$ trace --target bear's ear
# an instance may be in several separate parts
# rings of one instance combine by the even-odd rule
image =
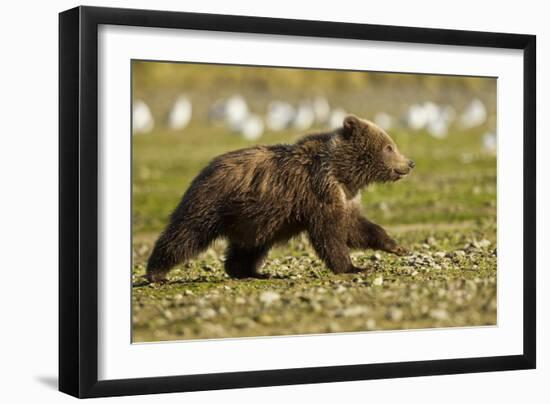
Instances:
[[[354,115],[350,115],[346,116],[343,122],[344,134],[348,136],[354,133],[356,129],[360,126],[361,122],[360,122],[359,118]]]

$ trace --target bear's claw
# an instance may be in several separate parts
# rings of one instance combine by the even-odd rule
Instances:
[[[404,247],[398,246],[396,247],[390,251],[392,253],[399,256],[405,256],[410,254],[410,251]]]

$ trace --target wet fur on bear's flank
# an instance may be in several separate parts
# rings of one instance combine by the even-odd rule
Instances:
[[[193,181],[171,216],[169,223],[156,242],[147,266],[147,277],[150,282],[164,281],[171,267],[189,260],[208,247],[215,239],[224,238],[228,240],[225,264],[225,271],[233,278],[260,277],[259,269],[270,248],[276,243],[285,241],[305,231],[316,253],[334,273],[354,272],[360,270],[351,264],[349,249],[377,249],[398,254],[405,251],[378,225],[361,216],[358,198],[360,189],[373,182],[396,181],[409,173],[415,164],[401,155],[392,139],[381,129],[372,123],[349,115],[343,122],[343,127],[331,132],[309,135],[290,145],[257,146],[227,153],[214,158]]]

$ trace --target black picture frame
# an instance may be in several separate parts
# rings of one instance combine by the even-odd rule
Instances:
[[[59,390],[80,398],[299,384],[510,370],[536,368],[536,211],[535,207],[536,183],[535,153],[536,141],[536,37],[532,35],[480,32],[299,20],[144,10],[78,7],[59,14],[59,235]],[[524,171],[523,208],[524,227],[523,240],[523,355],[473,358],[256,371],[99,381],[98,376],[98,100],[98,28],[100,24],[201,30],[398,42],[516,49],[523,50],[524,69],[523,110]]]

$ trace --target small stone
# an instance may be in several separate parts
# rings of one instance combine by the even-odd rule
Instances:
[[[332,322],[328,324],[327,328],[327,332],[338,332],[342,329],[341,328],[338,323],[334,322]]]
[[[242,317],[239,317],[235,319],[233,323],[237,328],[246,328],[252,326],[254,323],[251,319]]]
[[[430,315],[433,319],[441,321],[446,320],[447,320],[449,316],[447,311],[443,309],[435,309],[430,311]]]
[[[210,308],[207,308],[200,310],[198,313],[199,316],[204,319],[210,319],[216,316],[216,312],[214,309]]]
[[[467,254],[463,251],[461,250],[457,250],[454,252],[455,256],[463,257]]]
[[[214,269],[212,266],[205,264],[206,265],[202,265],[202,269],[207,272],[211,272],[215,270]]]
[[[401,309],[394,307],[390,309],[389,309],[386,314],[386,318],[392,321],[393,321],[397,322],[402,320],[403,316],[403,312]]]
[[[482,248],[486,248],[490,246],[491,244],[491,242],[490,241],[486,239],[483,239],[477,242],[477,247]]]
[[[383,284],[384,280],[382,276],[378,276],[380,277],[376,277],[373,281],[373,285],[377,286],[381,286]]]
[[[387,203],[385,202],[381,202],[377,204],[377,207],[383,212],[387,212],[389,211],[389,207]]]
[[[346,287],[342,285],[338,285],[338,286],[335,290],[335,292],[339,294],[343,293],[347,291],[347,288]]]
[[[371,260],[376,261],[380,261],[382,257],[380,253],[376,252],[378,253],[374,253],[371,257]]]
[[[347,317],[354,317],[362,315],[367,313],[368,311],[369,310],[365,307],[361,306],[351,306],[339,311],[336,315],[338,316]]]
[[[276,302],[280,300],[280,296],[278,293],[271,291],[266,291],[261,294],[259,298],[260,302],[267,306],[271,305]]]
[[[440,258],[444,258],[446,255],[446,253],[442,251],[438,251],[433,254],[434,256]]]
[[[272,316],[266,313],[262,313],[257,317],[257,321],[262,324],[265,325],[270,325],[274,323],[274,320]]]
[[[314,313],[318,313],[318,314],[323,312],[323,306],[320,304],[316,302],[312,302],[311,305],[312,310]]]
[[[161,328],[167,325],[167,321],[165,319],[161,318],[156,318],[158,319],[154,320],[154,323],[156,327]]]
[[[376,321],[373,319],[371,318],[367,320],[365,325],[367,330],[374,330],[376,327]]]
[[[227,333],[225,329],[222,325],[209,323],[210,324],[204,324],[202,327],[202,332],[211,337],[221,337],[227,335]]]
[[[301,301],[307,302],[311,302],[312,301],[312,297],[308,295],[302,294],[298,296]]]

